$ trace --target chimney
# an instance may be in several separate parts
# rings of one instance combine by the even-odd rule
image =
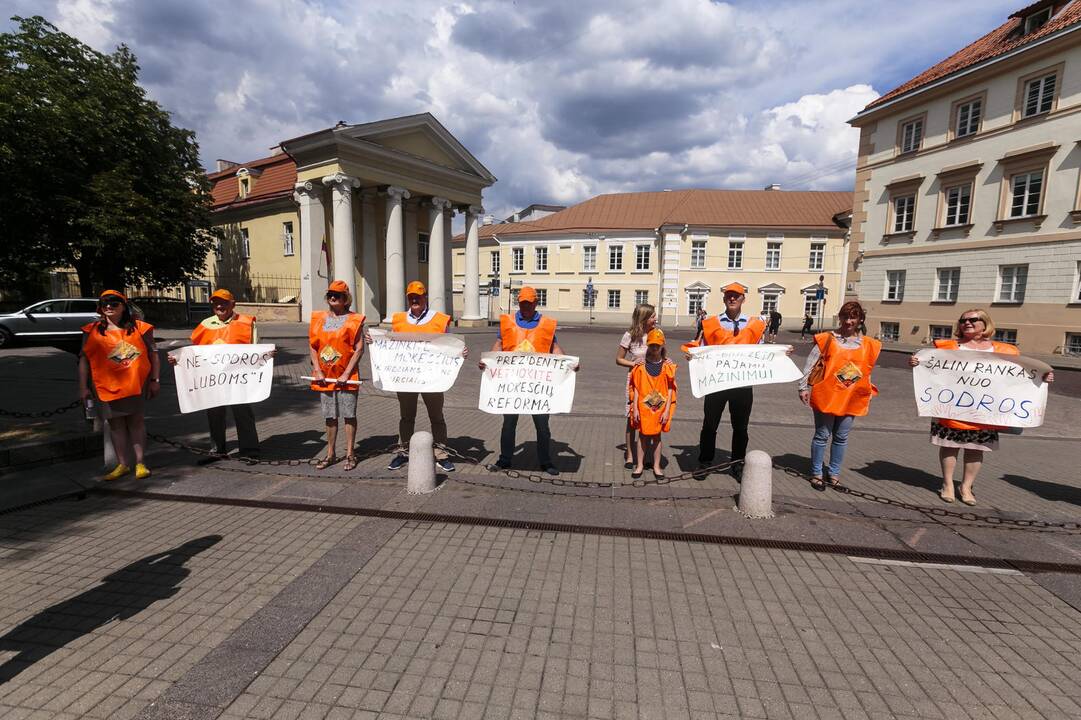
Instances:
[[[216,159],[216,169],[218,172],[230,169],[237,167],[239,163],[222,159]]]
[[[494,222],[494,215],[490,214],[483,215],[482,225],[492,225]]]
[[[763,189],[769,191],[778,191],[781,189],[781,185],[777,183],[772,183]]]

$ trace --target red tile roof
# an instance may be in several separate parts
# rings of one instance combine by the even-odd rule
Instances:
[[[295,163],[289,155],[281,153],[239,165],[229,169],[209,174],[208,177],[212,184],[212,206],[214,210],[223,210],[228,208],[251,205],[290,195],[293,191],[297,176]],[[253,176],[251,192],[243,200],[239,196],[239,184],[235,173],[242,167],[251,170],[260,170],[261,174]]]
[[[1013,13],[1007,21],[997,28],[949,57],[868,104],[864,112],[946,77],[1045,37],[1081,21],[1081,1],[1041,0]],[[1034,11],[1053,4],[1057,12],[1046,24],[1026,35],[1022,35],[1024,17]]]
[[[675,191],[627,193],[601,195],[534,221],[485,225],[479,229],[480,237],[515,235],[545,232],[558,232],[628,230],[653,230],[662,225],[685,224],[696,226],[721,226],[745,228],[800,227],[815,229],[837,229],[832,217],[853,207],[852,192],[711,190],[693,189]],[[454,240],[460,240],[465,236],[459,235]]]

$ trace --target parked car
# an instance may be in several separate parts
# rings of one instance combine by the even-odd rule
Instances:
[[[65,347],[71,344],[77,344],[81,336],[81,327],[99,318],[96,299],[76,298],[72,299],[51,299],[36,303],[14,313],[0,315],[0,348],[15,345],[61,345]]]

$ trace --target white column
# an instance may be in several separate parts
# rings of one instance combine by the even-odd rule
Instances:
[[[300,214],[300,280],[301,284],[300,299],[301,318],[305,318],[313,311],[322,305],[328,282],[326,274],[322,272],[322,251],[324,240],[324,211],[322,201],[322,188],[309,181],[295,184],[294,200],[299,204]]]
[[[465,272],[463,292],[464,311],[462,319],[468,321],[481,321],[479,294],[479,217],[485,212],[482,206],[469,206],[466,213],[466,235]]]
[[[406,283],[416,280],[421,280],[419,261],[419,240],[418,229],[422,223],[418,216],[421,211],[421,206],[418,200],[413,199],[403,203],[404,262]]]
[[[332,265],[332,277],[336,280],[342,280],[348,283],[352,291],[356,291],[355,274],[355,238],[352,205],[352,190],[360,185],[359,180],[339,172],[322,178],[323,185],[332,188],[333,238]]]
[[[358,307],[368,319],[370,323],[376,323],[382,317],[379,310],[382,283],[379,268],[376,232],[374,199],[377,193],[371,189],[361,191],[361,232],[362,254],[362,286],[358,292]]]
[[[450,313],[446,300],[445,247],[447,243],[444,233],[444,214],[450,203],[447,199],[434,196],[431,200],[429,242],[428,271],[428,290],[430,307],[439,312]]]
[[[409,191],[400,187],[392,186],[387,189],[386,224],[386,297],[385,320],[390,322],[394,313],[405,310],[405,266],[403,232],[403,200],[410,197]]]

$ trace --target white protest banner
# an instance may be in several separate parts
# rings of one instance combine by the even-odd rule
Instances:
[[[959,350],[924,349],[915,353],[920,364],[912,369],[918,416],[943,418],[995,426],[1029,428],[1042,426],[1047,400],[1047,385],[1041,378],[1052,369],[1043,362],[1020,356]]]
[[[271,344],[213,344],[186,346],[169,353],[178,359],[174,369],[179,406],[182,414],[219,406],[258,402],[266,399],[270,396],[273,373],[273,358],[271,354],[275,347]]]
[[[765,384],[792,382],[800,379],[802,373],[786,354],[788,345],[754,345],[733,344],[729,345],[713,345],[691,348],[692,359],[688,362],[693,397],[700,398],[708,394],[732,388]]]
[[[372,328],[370,332],[372,340],[368,347],[374,386],[378,389],[393,392],[417,392],[426,393],[445,392],[451,388],[464,361],[463,354],[465,344],[461,338],[442,334],[420,333],[398,333]]]
[[[487,352],[482,354],[482,360],[486,366],[483,372],[480,390],[479,409],[490,414],[549,414],[570,413],[572,405],[575,387],[575,369],[579,362],[579,357],[551,354],[512,352]]]

